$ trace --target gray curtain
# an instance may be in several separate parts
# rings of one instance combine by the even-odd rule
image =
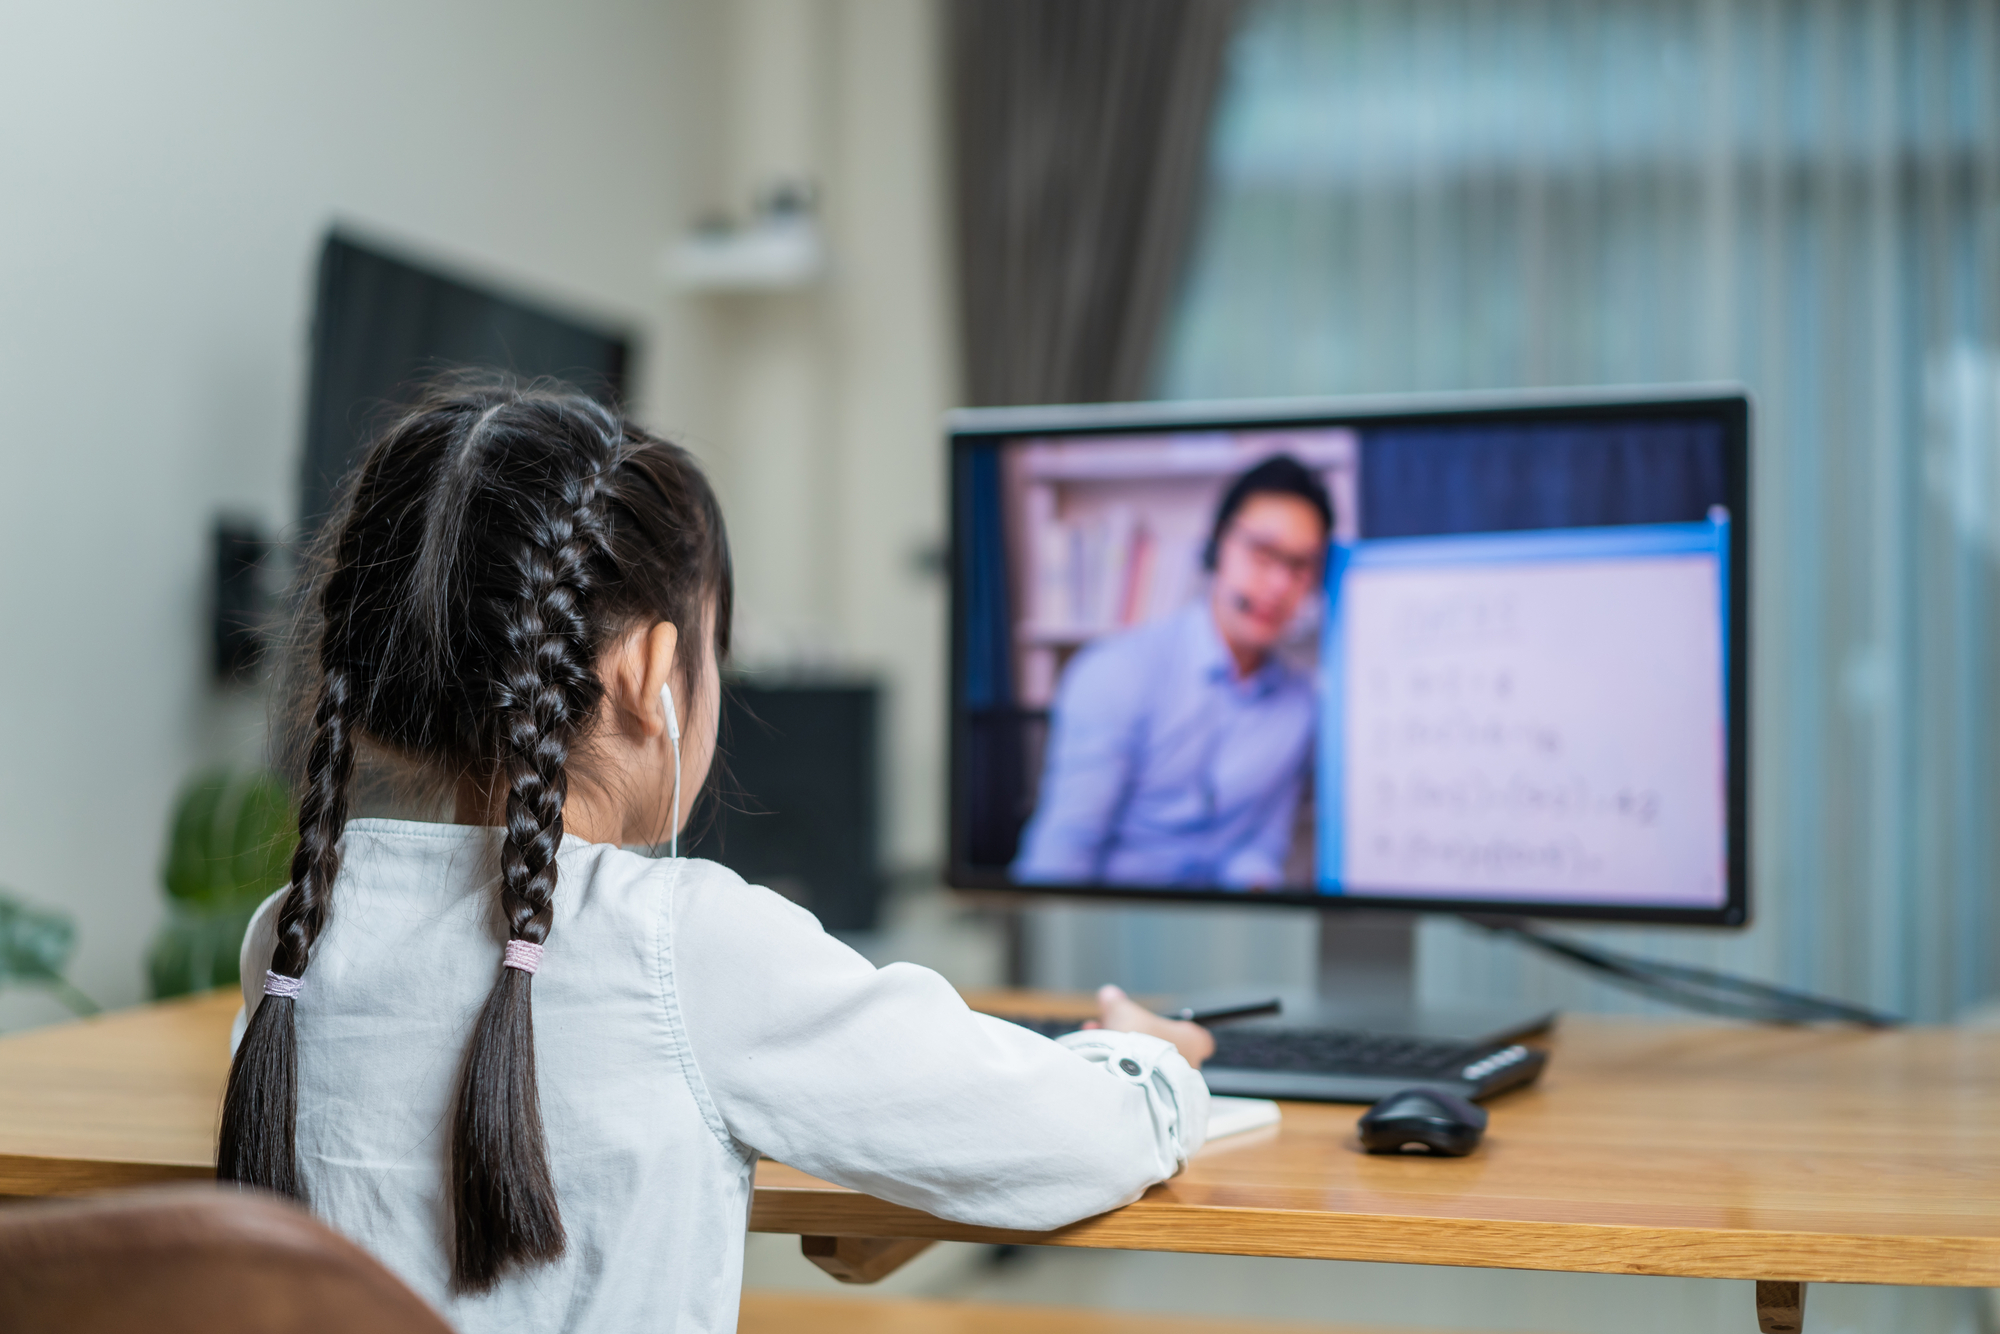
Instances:
[[[980,405],[1118,400],[1139,397],[1150,380],[1160,328],[1174,294],[1205,165],[1209,122],[1223,55],[1240,0],[955,0],[952,12],[953,105],[961,304],[969,402]]]
[[[1241,24],[1220,98],[1203,222],[1156,374],[1162,395],[1190,398],[1738,378],[1756,394],[1753,927],[1744,933],[1602,932],[1605,942],[1735,969],[1939,1020],[2000,992],[2000,507],[2000,6],[1989,0],[1561,0],[1519,5],[1472,0],[1260,0]],[[1420,959],[1426,996],[1441,1003],[1524,997],[1568,1008],[1628,1007],[1628,999],[1443,920],[1428,922]],[[1141,986],[1196,947],[1144,941],[1115,976]],[[1245,975],[1271,971],[1246,944]]]

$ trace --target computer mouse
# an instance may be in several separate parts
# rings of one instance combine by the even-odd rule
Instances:
[[[1487,1111],[1454,1094],[1418,1086],[1391,1094],[1370,1107],[1358,1120],[1360,1143],[1369,1153],[1394,1153],[1417,1150],[1440,1156],[1465,1156],[1478,1146],[1488,1122]]]

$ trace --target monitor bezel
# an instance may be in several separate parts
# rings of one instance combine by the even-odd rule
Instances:
[[[956,410],[948,415],[949,599],[948,838],[947,883],[957,889],[1041,898],[1117,901],[1154,905],[1208,903],[1330,910],[1359,910],[1742,928],[1750,922],[1751,879],[1750,848],[1751,806],[1749,698],[1752,664],[1750,624],[1750,395],[1737,384],[1688,385],[1299,399],[1112,404]],[[964,570],[959,500],[971,451],[1025,435],[1099,436],[1143,430],[1210,430],[1377,425],[1386,420],[1412,424],[1446,424],[1472,417],[1495,421],[1685,418],[1696,416],[1723,423],[1726,503],[1730,511],[1727,707],[1727,894],[1719,907],[1620,906],[1485,898],[1470,899],[1135,886],[1024,884],[966,859],[969,720],[965,691],[968,645],[962,609]]]

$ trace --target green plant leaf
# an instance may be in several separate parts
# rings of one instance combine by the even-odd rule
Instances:
[[[170,899],[189,906],[218,910],[256,904],[286,883],[296,837],[295,814],[284,785],[275,775],[263,770],[233,771],[217,769],[197,773],[184,785],[176,801],[162,871],[163,884]]]
[[[297,816],[285,786],[268,771],[249,774],[241,785],[231,850],[233,900],[259,902],[289,881],[291,858],[297,843]]]
[[[31,985],[47,989],[76,1014],[87,1015],[100,1010],[95,1002],[68,982],[62,973],[75,944],[75,928],[69,916],[55,911],[33,908],[9,895],[0,892],[0,987],[11,983]]]
[[[67,916],[53,911],[34,909],[12,897],[0,896],[0,983],[12,981],[44,981],[60,977],[74,947],[75,927]]]
[[[164,885],[170,898],[200,903],[211,898],[211,873],[210,836],[228,779],[226,771],[215,770],[195,775],[184,784],[175,801],[163,872]]]
[[[149,978],[155,999],[163,999],[236,983],[240,980],[240,949],[256,904],[211,911],[171,904],[167,921],[156,935],[148,955]]]
[[[147,965],[154,997],[163,998],[238,982],[240,945],[256,905],[287,883],[297,837],[295,811],[283,782],[269,771],[213,769],[194,774],[177,795],[161,875],[169,900],[169,916],[152,943]]]

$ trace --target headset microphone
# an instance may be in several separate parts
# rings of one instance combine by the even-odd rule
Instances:
[[[1239,592],[1230,593],[1230,601],[1235,610],[1244,614],[1251,614],[1253,610],[1253,604],[1247,596]]]
[[[663,685],[661,692],[667,732],[674,759],[674,777],[671,815],[670,844],[670,857],[678,858],[678,833],[680,822],[681,771],[680,728],[670,685]]]

